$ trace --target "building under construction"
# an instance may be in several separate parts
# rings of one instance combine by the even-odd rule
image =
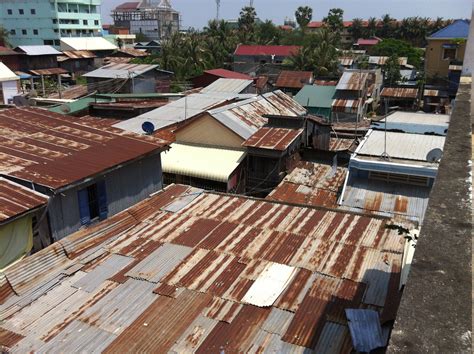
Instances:
[[[112,12],[112,17],[114,21],[114,26],[129,29],[130,33],[135,34],[141,33],[149,40],[157,40],[169,38],[174,33],[180,30],[180,13],[172,8],[169,0],[143,0],[134,2],[126,2],[116,7]]]

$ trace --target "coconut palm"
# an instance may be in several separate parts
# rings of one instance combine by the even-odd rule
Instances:
[[[295,15],[296,21],[298,24],[302,32],[305,32],[307,27],[311,20],[313,15],[313,11],[311,7],[307,6],[301,6],[296,10]]]

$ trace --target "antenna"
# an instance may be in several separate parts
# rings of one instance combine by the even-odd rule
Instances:
[[[250,7],[253,7],[254,3],[254,0],[250,0],[250,4],[249,2]]]
[[[220,14],[220,0],[216,0],[216,20],[219,20]]]
[[[435,148],[428,152],[428,153],[426,157],[426,160],[433,163],[438,162],[440,161],[443,155],[443,150],[442,150],[438,148]]]
[[[153,123],[148,121],[145,121],[142,125],[142,130],[144,131],[146,135],[150,135],[154,133],[155,127]]]

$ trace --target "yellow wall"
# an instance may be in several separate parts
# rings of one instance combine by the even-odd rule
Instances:
[[[435,40],[434,39],[430,39],[426,48],[425,63],[425,68],[427,77],[432,77],[436,75],[443,77],[447,77],[450,63],[449,59],[443,60],[443,44],[452,44],[452,41],[448,39],[443,40],[439,39]],[[465,52],[466,43],[461,43],[457,49],[456,60],[463,61]]]
[[[181,129],[175,132],[177,142],[189,143],[232,148],[241,148],[241,145],[245,140],[239,136],[209,115],[205,114],[188,125]]]

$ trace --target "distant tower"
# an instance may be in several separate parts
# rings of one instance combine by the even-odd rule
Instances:
[[[250,7],[253,7],[254,0],[250,0]]]
[[[219,20],[220,16],[220,0],[216,0],[216,20]]]

